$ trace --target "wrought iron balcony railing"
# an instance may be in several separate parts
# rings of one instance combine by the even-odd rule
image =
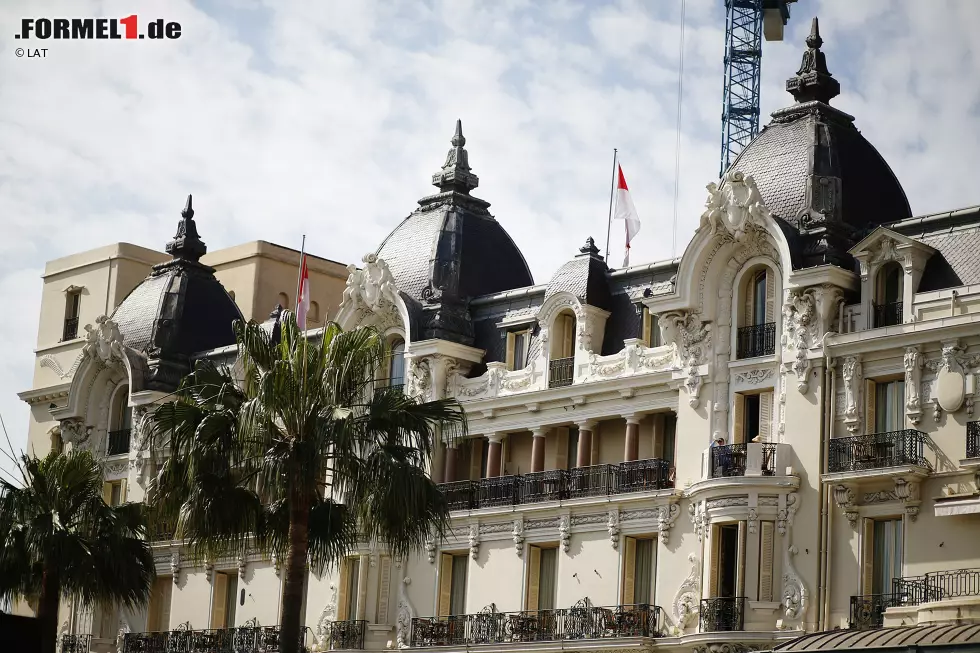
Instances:
[[[738,328],[736,336],[736,351],[737,359],[749,358],[772,355],[775,350],[776,335],[775,322],[757,325],[747,326]]]
[[[331,623],[329,628],[330,650],[340,650],[363,649],[367,621],[363,620],[349,620],[345,621],[335,621]]]
[[[744,476],[746,472],[746,466],[748,454],[748,445],[743,443],[710,447],[711,462],[710,473],[712,478]],[[762,448],[762,476],[775,476],[776,443],[758,443]]]
[[[889,302],[880,304],[874,303],[872,307],[873,311],[873,328],[879,328],[901,324],[903,321],[903,302],[899,301],[897,302]]]
[[[658,606],[644,604],[596,607],[587,599],[583,599],[570,608],[540,611],[498,612],[493,604],[477,614],[412,619],[412,647],[457,646],[519,642],[531,642],[577,640],[630,637],[661,637],[666,635],[666,619],[663,610]]]
[[[980,421],[967,422],[966,437],[966,458],[980,458]]]
[[[892,580],[891,593],[850,597],[850,628],[861,629],[882,627],[884,614],[887,608],[898,606],[914,606],[924,603],[966,596],[980,596],[980,568],[968,568],[925,573],[919,576],[896,578]]]
[[[65,634],[61,635],[60,648],[61,653],[89,653],[91,649],[91,642],[92,636],[89,634]]]
[[[700,632],[740,631],[744,630],[744,621],[747,598],[743,597],[719,597],[715,598],[702,599],[700,605]]]
[[[119,429],[121,430],[109,431],[108,435],[107,456],[117,455],[129,453],[130,447],[131,429]]]
[[[866,435],[831,439],[829,443],[829,451],[828,472],[853,471],[884,468],[903,465],[914,465],[930,469],[928,461],[922,456],[926,435],[918,430],[907,429],[905,430],[870,434]]]
[[[574,373],[574,357],[554,359],[549,362],[549,388],[563,387],[572,385]]]
[[[607,464],[562,470],[553,470],[481,479],[473,481],[459,481],[439,484],[452,510],[468,510],[491,507],[537,503],[583,497],[604,496],[634,492],[659,490],[674,487],[670,472],[670,461],[659,459],[648,459],[617,464]]]
[[[278,653],[280,649],[280,637],[279,626],[259,626],[254,619],[239,628],[192,630],[187,623],[170,632],[128,633],[124,636],[122,653]],[[305,630],[301,637],[301,650],[306,651]]]
[[[79,320],[78,316],[73,318],[66,318],[64,322],[63,333],[62,341],[66,341],[74,339],[77,337]]]
[[[850,628],[861,630],[883,627],[883,616],[886,608],[901,605],[901,595],[889,594],[878,594],[874,595],[850,596]]]

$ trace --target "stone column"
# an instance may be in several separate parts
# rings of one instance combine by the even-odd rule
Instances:
[[[537,472],[544,471],[545,444],[547,428],[543,427],[537,427],[532,430],[532,437],[531,472]]]
[[[639,450],[639,424],[642,416],[635,414],[623,415],[626,422],[626,431],[623,461],[626,462],[638,460]]]
[[[490,478],[498,477],[500,474],[502,447],[502,442],[503,434],[498,433],[494,433],[487,436],[489,442],[487,470],[487,477]]]
[[[356,620],[365,620],[367,617],[366,613],[369,569],[369,555],[360,555],[359,559],[357,596],[356,601]]]
[[[577,424],[579,432],[576,467],[583,467],[590,466],[592,463],[591,458],[593,429],[595,425],[595,421],[585,421]]]
[[[453,482],[457,480],[457,460],[458,448],[455,446],[448,446],[447,444],[445,451],[444,470],[442,482],[447,483]]]

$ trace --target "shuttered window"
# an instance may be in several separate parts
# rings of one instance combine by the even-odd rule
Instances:
[[[126,489],[126,479],[114,481],[103,483],[103,498],[106,504],[113,506],[121,505],[125,501]]]
[[[770,521],[762,521],[760,525],[760,548],[759,571],[758,600],[764,602],[773,601],[773,573],[774,551],[774,523]]]
[[[655,554],[655,540],[651,538],[641,538],[627,537],[625,542],[624,559],[624,575],[622,597],[622,605],[628,605],[639,604],[648,605],[653,603],[653,589]]]
[[[866,378],[865,383],[865,394],[864,398],[865,408],[865,428],[866,434],[874,433],[877,425],[876,409],[877,405],[877,385],[875,381]]]
[[[222,629],[227,627],[228,583],[229,579],[227,574],[216,571],[213,575],[213,584],[211,610],[210,627],[213,629]]]
[[[745,538],[744,531],[738,523],[713,526],[711,548],[710,597],[718,597],[729,598],[738,596],[740,589],[739,584],[743,582]]]
[[[461,554],[441,553],[439,588],[439,617],[465,614],[466,583],[468,564],[468,554]]]
[[[390,585],[392,560],[390,556],[381,556],[381,560],[377,598],[376,615],[376,623],[384,625],[389,623]]]
[[[530,334],[528,330],[523,330],[507,333],[506,354],[506,363],[509,370],[518,370],[522,369],[526,366],[527,358],[527,351]]]
[[[575,316],[567,312],[561,314],[556,318],[555,327],[555,349],[552,350],[552,359],[567,358],[574,356],[574,343],[575,321]]]
[[[905,418],[904,406],[905,400],[905,380],[894,380],[892,381],[875,383],[874,392],[875,407],[874,412],[874,431],[880,433],[900,430],[904,428]]]
[[[745,442],[745,431],[746,395],[739,393],[734,394],[733,409],[733,436],[732,443],[737,444]]]
[[[528,570],[528,580],[526,604],[528,610],[553,610],[556,606],[557,580],[557,548],[552,547],[546,548],[532,545],[529,549]]]
[[[341,566],[341,575],[339,584],[338,603],[338,620],[352,620],[357,618],[357,608],[359,581],[359,559],[351,557],[344,560]]]
[[[644,306],[642,316],[642,328],[641,339],[644,345],[648,347],[658,347],[661,345],[660,336],[659,320],[657,315],[650,312],[649,308]]]
[[[168,631],[169,627],[173,583],[170,576],[156,578],[153,584],[147,614],[147,630],[151,632]]]

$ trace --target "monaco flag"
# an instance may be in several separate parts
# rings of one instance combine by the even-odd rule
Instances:
[[[307,320],[307,316],[310,306],[310,284],[306,256],[304,252],[301,260],[301,264],[299,290],[299,294],[297,298],[296,311],[297,325],[302,330],[306,330]]]
[[[640,229],[641,224],[632,200],[621,166],[617,165],[618,169],[614,218],[625,220],[626,239],[624,267],[628,267],[631,242]]]

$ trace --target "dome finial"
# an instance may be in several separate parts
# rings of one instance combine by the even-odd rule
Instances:
[[[599,249],[595,245],[594,240],[590,235],[586,240],[584,246],[579,248],[580,253],[586,255],[598,255]]]
[[[468,163],[468,154],[464,147],[466,140],[462,132],[461,120],[457,119],[454,135],[451,140],[452,147],[449,151],[445,162],[441,170],[433,175],[432,183],[439,188],[441,192],[455,191],[465,194],[478,186],[478,177],[472,173]]]
[[[185,205],[181,213],[181,219],[178,224],[177,232],[173,240],[166,244],[166,252],[175,258],[197,262],[207,251],[206,245],[199,237],[193,217],[192,195],[188,194]]]
[[[840,93],[840,83],[833,78],[827,67],[825,54],[819,50],[824,42],[819,33],[819,20],[815,16],[812,21],[810,34],[806,38],[807,49],[803,55],[801,65],[795,76],[789,78],[786,82],[786,88],[799,103],[814,101],[827,103]]]

